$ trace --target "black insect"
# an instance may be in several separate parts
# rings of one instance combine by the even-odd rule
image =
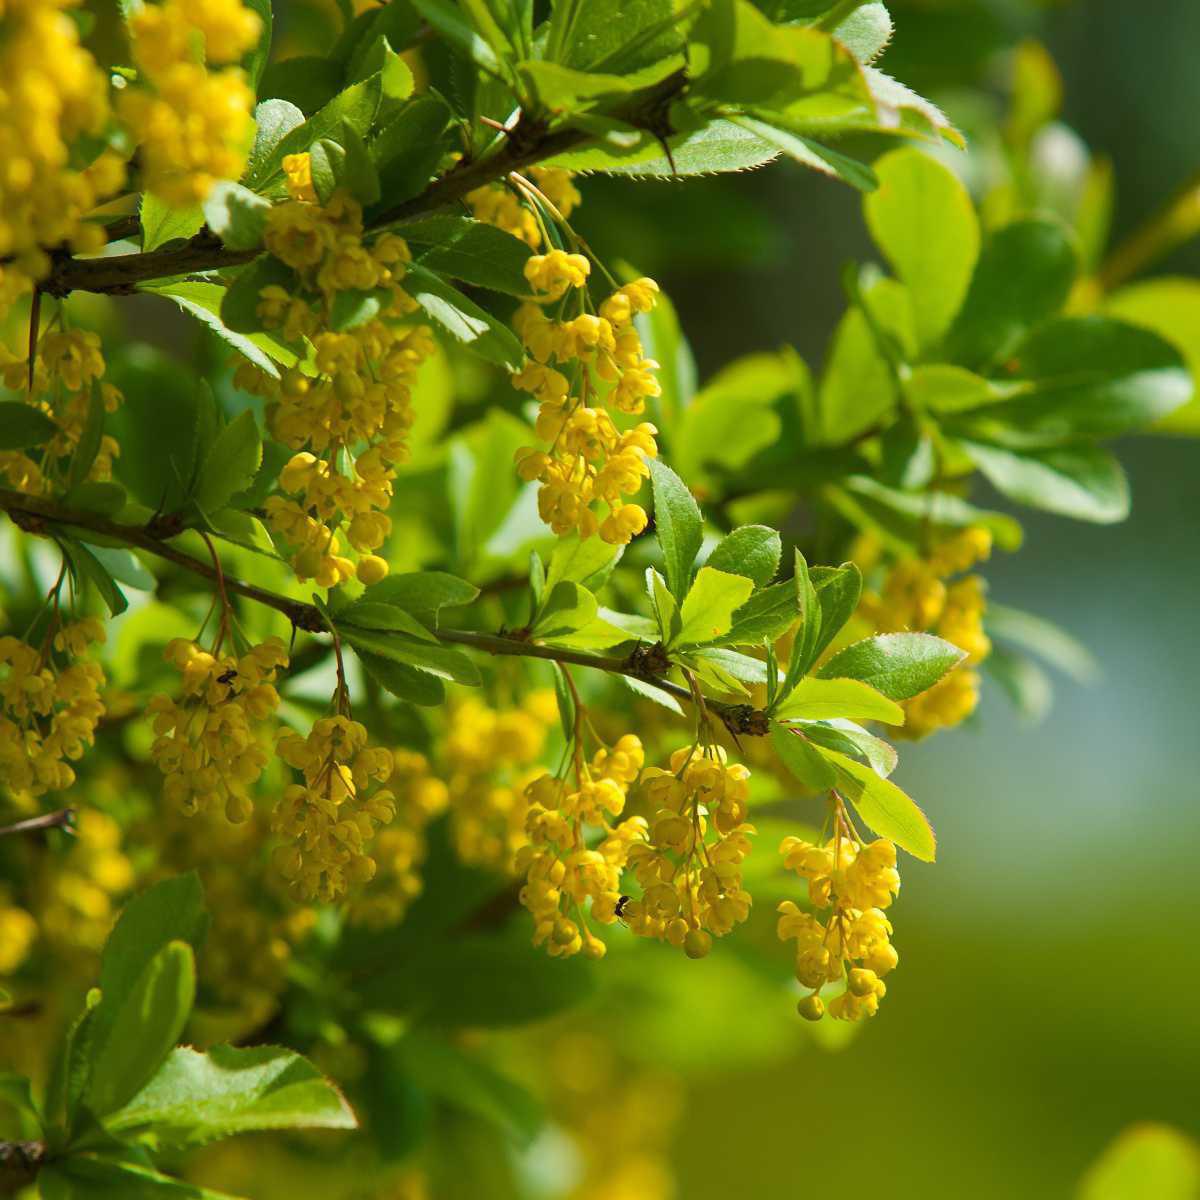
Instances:
[[[217,678],[217,682],[226,685],[231,684],[237,676],[237,670],[230,668]]]
[[[631,897],[627,895],[621,895],[619,898],[614,910],[615,916],[619,919],[623,918],[624,911],[626,907],[631,901]]]

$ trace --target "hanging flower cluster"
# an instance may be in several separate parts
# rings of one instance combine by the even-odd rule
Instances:
[[[83,756],[85,748],[94,744],[96,727],[105,710],[101,695],[105,677],[99,664],[83,657],[92,645],[106,640],[102,623],[93,616],[57,626],[57,607],[50,627],[39,649],[13,636],[0,637],[0,783],[19,802],[71,787],[76,775],[70,764]]]
[[[538,502],[540,516],[561,537],[577,531],[582,539],[598,533],[609,544],[626,544],[646,527],[647,513],[626,498],[637,493],[649,471],[645,459],[657,455],[654,425],[643,422],[621,430],[609,409],[632,417],[643,413],[646,399],[661,393],[654,372],[659,364],[645,356],[632,316],[653,309],[659,288],[647,277],[619,288],[601,304],[599,314],[588,311],[587,280],[591,269],[587,257],[554,249],[529,259],[524,269],[537,301],[521,304],[512,322],[533,361],[512,378],[514,386],[535,396],[540,403],[535,431],[548,448],[524,447],[516,453],[517,468],[523,479],[540,482]],[[600,504],[608,511],[602,520],[594,509]],[[549,305],[558,305],[554,317],[546,313]]]
[[[42,447],[37,460],[20,450],[0,451],[0,474],[13,489],[31,494],[49,494],[62,485],[71,460],[80,445],[92,411],[92,396],[97,395],[105,413],[115,412],[122,400],[121,392],[111,384],[100,382],[106,370],[99,336],[90,331],[59,330],[43,333],[38,342],[31,390],[26,359],[6,362],[0,370],[5,387],[23,394],[23,398],[55,423],[58,432]],[[84,478],[91,480],[106,480],[111,477],[113,461],[120,451],[116,439],[102,434]]]
[[[252,139],[254,95],[240,67],[211,68],[236,62],[257,44],[261,30],[261,19],[237,0],[167,0],[143,5],[130,18],[133,57],[138,69],[138,84],[124,89],[118,100],[118,113],[139,145],[145,188],[171,207],[183,208],[203,202],[215,181],[240,177]]]
[[[622,736],[612,748],[600,747],[589,763],[585,760],[576,734],[570,779],[543,773],[525,789],[529,804],[526,826],[529,843],[518,852],[516,866],[525,879],[519,898],[534,918],[534,945],[544,946],[552,956],[567,956],[582,952],[591,958],[602,958],[607,947],[587,926],[587,913],[603,925],[615,923],[620,899],[620,879],[633,843],[645,837],[646,822],[636,816],[617,823],[624,809],[628,788],[637,778],[645,758],[641,743],[633,733]]]
[[[963,663],[929,690],[905,702],[906,724],[894,731],[894,736],[914,739],[959,724],[973,713],[978,704],[981,682],[977,666],[989,655],[992,645],[982,626],[986,607],[985,581],[978,574],[962,575],[991,554],[992,536],[986,528],[970,527],[941,541],[924,557],[903,559],[890,569],[879,593],[864,592],[859,612],[880,632],[918,631],[932,633],[962,648],[968,656]]]
[[[778,937],[796,942],[796,980],[814,991],[799,1002],[798,1010],[806,1019],[819,1020],[827,1009],[819,990],[845,979],[845,989],[828,1004],[829,1014],[836,1019],[858,1020],[875,1014],[887,990],[882,978],[898,964],[898,956],[890,941],[892,926],[884,912],[900,888],[895,844],[882,838],[865,845],[853,827],[840,800],[834,800],[834,836],[821,846],[794,836],[785,838],[780,847],[786,866],[807,881],[809,906],[826,914],[823,918],[787,899],[779,904]]]
[[[377,868],[374,878],[364,887],[352,895],[348,904],[348,917],[352,923],[378,928],[399,923],[423,887],[421,871],[427,849],[425,830],[429,823],[448,808],[449,792],[445,783],[434,774],[425,754],[398,748],[393,755],[393,769],[390,781],[397,815],[390,825],[379,832],[372,849]]]
[[[526,787],[540,772],[537,765],[542,756],[549,730],[558,720],[554,691],[540,688],[526,696],[520,707],[493,708],[475,699],[464,700],[450,712],[439,758],[445,763],[451,815],[451,833],[457,855],[466,863],[512,871],[516,852],[525,843]]]
[[[124,179],[124,166],[114,154],[104,150],[84,168],[78,168],[73,153],[80,138],[101,134],[109,118],[106,74],[79,42],[78,27],[66,10],[74,6],[65,0],[10,0],[3,5],[3,32],[0,42],[0,185],[0,314],[50,270],[49,249],[65,246],[75,253],[94,253],[104,244],[103,228],[84,219],[88,212],[119,189]]]
[[[428,326],[399,323],[417,307],[400,285],[410,253],[403,239],[386,232],[365,246],[361,206],[346,193],[336,192],[324,207],[314,202],[307,154],[286,161],[292,199],[271,208],[265,238],[270,253],[298,273],[300,286],[296,292],[272,284],[260,292],[259,315],[288,341],[312,340],[316,375],[292,367],[277,380],[245,362],[237,369],[237,384],[267,398],[271,432],[296,452],[280,475],[281,494],[269,497],[265,506],[269,527],[293,549],[291,560],[298,577],[330,588],[356,575],[364,583],[378,582],[388,571],[386,559],[374,553],[391,533],[390,504],[396,467],[408,458],[407,436],[413,420],[411,391],[417,370],[435,347]],[[338,302],[349,293],[372,293],[365,310],[376,315],[344,329]],[[359,556],[357,563],[342,553],[342,537]]]
[[[208,652],[189,639],[177,638],[168,643],[164,657],[181,672],[179,701],[161,693],[152,697],[148,707],[156,736],[150,755],[164,775],[164,796],[187,814],[217,809],[231,822],[247,821],[254,809],[249,790],[260,777],[269,759],[258,729],[273,716],[280,700],[274,685],[277,670],[288,665],[287,651],[279,638],[271,638],[238,657],[220,654],[220,648]]]
[[[374,785],[388,782],[394,769],[392,754],[386,749],[369,746],[366,727],[342,714],[319,719],[307,736],[288,730],[277,740],[277,753],[289,766],[303,774],[304,783],[286,786],[275,808],[270,827],[290,842],[276,850],[274,864],[300,897],[328,902],[342,899],[350,885],[368,882],[375,874],[376,864],[366,851],[379,826],[389,824],[396,814],[393,792]]]
[[[710,952],[713,936],[723,936],[749,917],[752,898],[742,884],[742,865],[750,850],[754,827],[746,822],[750,771],[741,764],[728,764],[723,748],[709,744],[679,748],[670,758],[670,769],[646,768],[641,785],[654,810],[647,839],[631,846],[628,863],[642,889],[642,896],[625,904],[622,915],[635,934],[664,940],[683,949],[689,958],[702,958]]]

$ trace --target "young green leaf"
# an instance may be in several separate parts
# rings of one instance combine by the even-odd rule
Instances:
[[[772,722],[770,735],[772,747],[789,771],[809,789],[819,792],[827,790],[835,786],[837,779],[834,769],[808,741],[804,732]]]
[[[204,204],[203,214],[210,230],[218,236],[227,248],[237,250],[254,249],[262,245],[270,203],[247,188],[229,181],[219,181],[211,190]]]
[[[68,490],[76,487],[84,481],[94,463],[101,446],[105,419],[105,409],[99,382],[94,379],[88,399],[87,416],[69,467],[66,483]]]
[[[819,751],[833,767],[838,777],[837,786],[865,823],[878,835],[888,839],[920,860],[932,862],[936,855],[936,841],[932,827],[916,803],[894,783],[881,777],[869,767],[833,750],[819,746]]]
[[[732,624],[728,632],[716,641],[724,645],[748,645],[774,641],[789,629],[796,620],[800,611],[796,583],[792,580],[785,580],[761,589],[754,593],[749,600],[734,612]]]
[[[548,566],[544,586],[547,595],[557,584],[565,580],[583,584],[593,591],[605,581],[622,554],[624,547],[610,545],[597,538],[580,539],[577,533],[557,541]]]
[[[112,616],[117,616],[128,607],[128,602],[108,570],[85,545],[72,539],[62,538],[61,545],[71,566],[77,585],[82,588],[88,581],[92,583]]]
[[[0,401],[0,450],[19,450],[43,444],[55,436],[59,428],[50,417],[34,406],[20,401]]]
[[[154,956],[115,1013],[105,1038],[97,1040],[90,1082],[83,1094],[83,1103],[94,1116],[103,1117],[124,1105],[150,1080],[176,1044],[191,1013],[195,992],[195,963],[191,946],[181,941],[171,941]]]
[[[794,560],[794,582],[800,618],[800,624],[794,638],[784,685],[784,693],[789,692],[810,668],[819,653],[818,645],[822,634],[822,613],[806,560],[797,548]]]
[[[408,265],[405,277],[405,289],[430,317],[471,351],[498,365],[516,370],[524,360],[524,349],[508,326],[484,310],[433,272],[417,263]]]
[[[245,410],[224,428],[214,441],[205,459],[196,482],[194,493],[195,502],[204,513],[214,512],[225,506],[233,495],[251,486],[262,461],[262,441],[253,411]]]
[[[390,632],[401,632],[422,641],[440,645],[438,639],[423,623],[396,604],[389,604],[363,597],[336,611],[336,622],[338,626],[356,626],[362,629]]]
[[[718,543],[708,558],[706,565],[721,571],[747,577],[760,587],[766,586],[778,571],[782,550],[781,538],[777,531],[762,525],[749,525],[736,528]]]
[[[899,705],[866,683],[850,678],[829,679],[809,676],[801,679],[779,704],[772,715],[780,720],[825,720],[835,718],[858,720],[874,720],[893,725],[903,725],[905,720],[904,712]]]
[[[646,570],[646,585],[657,623],[657,637],[665,644],[669,642],[678,634],[681,624],[678,604],[660,573],[655,568],[651,567]]]
[[[472,686],[479,686],[481,679],[479,672],[472,660],[464,654],[449,647],[411,638],[403,634],[364,630],[352,626],[341,629],[343,639],[358,651],[362,650],[427,672],[436,677]]]
[[[440,274],[478,286],[523,298],[529,296],[530,286],[524,275],[524,267],[532,252],[522,240],[492,225],[466,217],[442,213],[393,227],[414,249],[416,261],[421,265]]]
[[[820,632],[813,651],[813,662],[824,652],[856,610],[862,592],[862,576],[855,563],[845,563],[838,567],[814,567],[810,573],[821,613]]]
[[[442,607],[459,607],[469,604],[479,596],[479,589],[467,582],[445,572],[430,571],[393,574],[365,590],[362,599],[396,605],[415,616],[429,628],[436,629]]]
[[[355,1115],[339,1092],[311,1063],[291,1050],[275,1046],[233,1047],[220,1044],[203,1053],[181,1046],[171,1053],[152,1081],[105,1122],[111,1131],[128,1135],[151,1133],[166,1146],[187,1147],[245,1132],[276,1129],[355,1129]]]
[[[551,589],[530,634],[538,639],[555,639],[581,630],[597,617],[598,606],[595,596],[580,584],[563,579]]]
[[[966,657],[965,652],[955,645],[933,635],[909,632],[878,635],[848,646],[824,664],[818,673],[821,678],[832,679],[842,678],[859,680],[866,683],[891,700],[905,700],[931,688]]]
[[[446,695],[443,680],[427,672],[408,665],[356,647],[355,652],[360,662],[370,677],[388,692],[407,702],[428,707],[439,706],[445,703]]]
[[[55,1161],[39,1173],[38,1185],[44,1200],[240,1200],[228,1193],[220,1192],[164,1174],[134,1162],[77,1154]]]
[[[702,516],[693,496],[678,475],[657,458],[648,459],[654,502],[654,515],[656,535],[663,553],[667,584],[673,596],[681,601],[688,589],[693,564],[702,542]]]
[[[201,205],[189,205],[183,208],[173,207],[151,193],[143,193],[138,217],[142,228],[142,248],[144,252],[149,252],[175,240],[189,238],[200,230],[205,223],[205,215]]]
[[[825,722],[805,723],[802,728],[809,741],[850,756],[863,758],[883,779],[889,777],[898,764],[898,754],[891,744],[869,733],[854,722],[842,719]]]
[[[727,634],[732,626],[733,613],[749,599],[754,587],[753,581],[745,576],[727,573],[705,565],[699,571],[683,602],[680,612],[681,626],[670,642],[672,646],[705,645]]]

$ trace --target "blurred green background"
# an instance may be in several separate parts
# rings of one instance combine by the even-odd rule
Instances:
[[[1194,443],[1144,437],[1119,447],[1134,486],[1134,516],[1121,527],[1093,527],[1024,511],[1027,545],[1017,556],[997,555],[987,569],[993,600],[1039,612],[1076,632],[1099,659],[1104,677],[1088,689],[1060,679],[1051,716],[1037,728],[1021,723],[992,684],[974,726],[905,750],[898,779],[926,807],[940,836],[937,867],[908,862],[893,915],[901,960],[882,1012],[847,1048],[825,1054],[800,1039],[788,1057],[733,1071],[708,1020],[712,1066],[692,1072],[676,1155],[681,1198],[764,1200],[861,1188],[894,1198],[1071,1196],[1086,1165],[1129,1123],[1154,1118],[1200,1134],[1200,1027],[1194,1002],[1200,982],[1200,910],[1193,878],[1200,817],[1194,682],[1200,675],[1200,649],[1191,630],[1200,578],[1200,480]],[[676,302],[704,375],[738,354],[791,342],[814,363],[843,305],[838,274],[843,261],[870,255],[856,202],[840,185],[779,165],[752,176],[675,185],[589,184],[586,212],[608,243],[658,275]],[[1200,5],[1183,0],[1090,0],[1064,5],[925,3],[891,4],[898,32],[882,66],[954,107],[955,88],[990,84],[998,52],[1024,34],[1044,39],[1064,74],[1064,118],[1093,150],[1112,156],[1117,177],[1116,237],[1139,225],[1198,167]],[[720,1016],[734,1040],[762,1015],[731,999]],[[1200,249],[1193,242],[1152,274],[1200,271]],[[695,219],[660,220],[667,205]]]

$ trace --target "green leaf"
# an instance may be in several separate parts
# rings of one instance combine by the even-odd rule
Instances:
[[[558,638],[582,629],[597,618],[598,606],[595,596],[580,584],[565,580],[555,584],[549,593],[538,617],[531,630],[531,635],[540,639]]]
[[[101,1118],[130,1101],[157,1071],[176,1044],[191,1013],[195,992],[195,964],[191,945],[174,940],[162,948],[146,966],[138,980],[114,1014],[111,1026],[103,1039],[98,1038],[90,1081],[82,1100],[92,1114]]]
[[[518,369],[524,360],[524,350],[517,338],[506,325],[485,311],[438,276],[418,263],[408,265],[404,283],[405,289],[429,316],[469,349],[489,361],[512,370]]]
[[[932,863],[936,855],[936,840],[931,826],[918,806],[907,794],[889,780],[882,778],[871,768],[835,751],[822,747],[818,750],[834,768],[837,775],[839,789],[854,807],[860,818],[878,835],[888,839],[920,860]]]
[[[1083,1178],[1077,1200],[1150,1200],[1194,1200],[1200,1193],[1200,1148],[1194,1140],[1176,1129],[1157,1123],[1142,1123],[1127,1129],[1112,1143]]]
[[[256,45],[243,56],[241,63],[252,91],[257,87],[267,63],[270,52],[273,28],[272,0],[246,0],[247,6],[259,17],[261,24],[260,34]]]
[[[672,646],[704,645],[712,642],[729,632],[732,625],[733,613],[748,600],[754,588],[753,581],[745,576],[721,571],[711,566],[704,566],[699,571],[682,604],[680,612],[681,626],[670,642]]]
[[[231,181],[220,181],[213,186],[204,204],[203,215],[211,231],[218,235],[227,248],[235,250],[250,250],[262,246],[270,203],[249,189]]]
[[[200,230],[205,222],[205,215],[200,205],[192,205],[182,208],[172,207],[152,193],[143,193],[139,214],[139,218],[142,229],[142,248],[146,253],[174,240],[189,238]]]
[[[820,385],[816,425],[813,440],[830,445],[843,443],[871,428],[894,409],[897,397],[894,374],[861,307],[855,306],[846,311],[835,331]]]
[[[945,356],[969,367],[986,366],[1011,354],[1026,333],[1061,310],[1078,272],[1077,250],[1068,230],[1056,221],[1032,218],[1004,226],[988,239],[979,258],[966,299],[945,341]]]
[[[733,118],[737,124],[778,149],[801,165],[841,181],[863,192],[873,192],[878,186],[878,180],[872,168],[854,158],[834,150],[804,135],[788,130],[783,124],[784,119],[766,114],[769,119],[760,119],[745,116]]]
[[[543,595],[548,594],[559,582],[570,581],[582,584],[594,592],[606,581],[616,563],[621,557],[624,547],[611,545],[598,538],[581,539],[576,533],[558,540],[550,559],[543,587]]]
[[[834,35],[861,63],[870,63],[882,54],[892,36],[894,26],[885,4],[877,2],[863,4],[852,12],[834,29]]]
[[[427,186],[444,153],[442,136],[452,116],[450,106],[438,95],[423,93],[408,101],[379,131],[369,143],[368,149],[379,171],[382,192],[390,204],[397,204],[418,194]]]
[[[950,170],[926,154],[913,148],[902,148],[886,154],[874,164],[880,188],[864,199],[865,217],[872,236],[912,298],[918,343],[923,347],[932,344],[945,332],[967,293],[979,251],[980,236],[978,222],[967,190]]]
[[[671,0],[579,0],[554,5],[549,24],[546,59],[586,71],[603,71],[622,74],[656,63],[677,53],[682,47],[675,6]]]
[[[370,154],[362,135],[348,122],[343,122],[339,136],[341,145],[345,148],[345,158],[338,180],[363,206],[369,206],[381,199],[381,184],[377,168]],[[407,72],[408,68],[401,60],[395,59],[397,66]],[[411,71],[408,77],[408,91],[411,92]]]
[[[245,410],[220,432],[210,448],[197,479],[194,495],[196,503],[204,513],[210,513],[224,507],[231,497],[251,486],[262,461],[262,442],[254,412]]]
[[[71,539],[63,538],[61,544],[71,565],[78,586],[82,587],[88,580],[94,585],[112,616],[118,615],[128,607],[128,602],[107,569],[85,545]]]
[[[399,1067],[422,1090],[458,1109],[496,1125],[524,1145],[530,1144],[542,1126],[542,1111],[536,1100],[527,1090],[495,1070],[476,1055],[461,1050],[441,1038],[414,1033],[400,1041],[396,1048]]]
[[[1047,673],[1028,656],[997,645],[984,661],[983,667],[988,676],[998,684],[1022,720],[1035,724],[1043,720],[1050,710],[1053,700],[1053,688]]]
[[[846,563],[838,567],[814,567],[810,573],[821,613],[820,631],[815,644],[812,661],[816,660],[827,648],[856,610],[862,592],[862,576],[855,563]]]
[[[804,676],[820,653],[818,646],[822,633],[822,611],[807,563],[800,550],[796,549],[794,555],[794,583],[800,620],[794,639],[785,681],[785,695]]]
[[[760,589],[733,614],[733,622],[729,632],[717,640],[719,645],[751,645],[774,640],[783,635],[795,622],[800,612],[796,583],[789,579]]]
[[[827,722],[804,723],[802,727],[805,735],[810,741],[841,753],[864,758],[880,777],[887,778],[894,770],[898,763],[898,753],[889,743],[869,733],[863,728],[848,720],[840,719]]]
[[[1099,523],[1120,522],[1130,514],[1130,497],[1128,481],[1120,464],[1110,452],[1095,446],[1079,445],[1043,450],[1016,451],[980,442],[963,440],[962,444],[983,474],[996,489],[1014,501],[1061,515]]]
[[[157,582],[155,578],[138,560],[130,550],[122,547],[88,545],[87,549],[92,555],[116,581],[143,591],[153,590]]]
[[[223,308],[229,289],[217,284],[200,280],[190,280],[181,282],[140,284],[138,291],[164,296],[172,300],[182,309],[198,319],[262,371],[274,378],[280,376],[276,362],[286,367],[296,364],[299,356],[270,334],[261,331],[248,333],[238,332],[228,326],[222,318]],[[249,317],[241,320],[241,328],[256,330],[262,325],[253,309],[257,304],[257,293],[252,297],[245,293],[244,298],[249,306]],[[248,272],[238,277],[239,282]]]
[[[591,965],[580,956],[552,960],[542,948],[531,945],[528,929],[513,927],[501,934],[467,934],[427,940],[410,954],[374,973],[361,987],[362,1002],[371,1007],[408,1015],[414,1023],[441,1028],[503,1028],[538,1021],[584,1001],[594,990],[595,978]]]
[[[125,907],[105,945],[101,961],[99,985],[102,998],[94,1013],[96,1045],[102,1046],[107,1042],[119,1015],[137,988],[149,965],[170,942],[181,941],[197,950],[205,934],[208,923],[201,886],[195,873],[188,873],[163,880],[135,896]]]
[[[1077,639],[1057,625],[1043,617],[1017,609],[988,602],[985,620],[985,626],[989,636],[1013,643],[1034,653],[1081,684],[1093,683],[1100,677],[1101,669],[1094,655]]]
[[[777,573],[782,553],[782,543],[778,532],[764,525],[749,525],[737,528],[720,541],[710,554],[706,565],[721,571],[747,577],[760,587],[766,586]]]
[[[947,141],[961,149],[965,148],[965,140],[938,107],[877,68],[864,65],[862,72],[875,112],[865,121],[848,121],[847,125],[856,124],[860,127],[908,134],[926,138],[936,142]]]
[[[309,149],[311,180],[313,188],[321,204],[327,204],[339,186],[345,171],[345,151],[341,144],[329,138],[319,138]]]
[[[780,759],[791,773],[809,789],[819,792],[826,791],[836,785],[837,777],[833,768],[819,752],[810,745],[804,732],[772,722],[770,735],[772,747]]]
[[[460,607],[471,603],[479,596],[479,589],[464,580],[443,572],[430,571],[393,574],[365,590],[362,599],[397,605],[418,618],[429,628],[437,629],[440,611],[444,607]]]
[[[1012,388],[984,378],[964,368],[948,364],[930,364],[915,366],[904,383],[904,393],[912,406],[943,414],[951,414],[978,409],[1006,398]]]
[[[71,459],[66,481],[67,490],[71,490],[82,484],[94,463],[102,443],[105,419],[105,408],[98,381],[94,380],[88,400],[88,412],[79,440]]]
[[[218,1045],[203,1053],[182,1046],[171,1053],[154,1079],[105,1123],[111,1131],[124,1134],[151,1132],[163,1144],[179,1147],[194,1146],[249,1131],[288,1129],[356,1129],[356,1117],[340,1093],[309,1061],[289,1049],[270,1045],[246,1048]]]
[[[422,670],[356,648],[356,654],[367,673],[385,690],[405,701],[427,707],[439,706],[445,703],[446,698],[445,685],[441,679]]]
[[[356,626],[342,629],[344,640],[357,650],[362,650],[424,671],[439,678],[477,687],[481,681],[478,669],[469,657],[448,647],[410,638],[403,634],[360,630]]]
[[[41,1116],[37,1105],[33,1098],[31,1081],[28,1077],[11,1072],[2,1072],[0,1076],[0,1105],[10,1110],[22,1127],[37,1131],[39,1135],[42,1131]]]
[[[463,15],[461,9],[447,0],[411,0],[413,6],[445,40],[482,70],[493,76],[504,76],[504,72],[494,46],[482,37]]]
[[[524,276],[524,267],[532,252],[524,241],[490,224],[462,216],[440,214],[391,227],[414,247],[416,263],[441,274],[496,291],[520,297],[528,297],[530,288]]]
[[[247,181],[259,175],[273,155],[275,149],[291,131],[304,124],[305,118],[303,111],[295,105],[284,99],[273,98],[258,104],[255,110],[256,135],[243,178]]]
[[[681,621],[678,604],[660,573],[653,566],[646,569],[646,585],[657,625],[656,633],[659,640],[665,644],[671,641],[677,634],[681,626]]]
[[[654,501],[655,534],[663,553],[667,584],[673,596],[681,600],[687,592],[693,564],[702,544],[702,517],[696,501],[682,480],[667,465],[654,457],[648,460]]]
[[[771,715],[780,720],[825,720],[839,718],[858,720],[874,720],[893,725],[903,725],[906,718],[900,706],[868,684],[852,678],[824,678],[809,676],[801,679]]]
[[[400,632],[432,644],[440,644],[437,638],[423,623],[397,605],[373,600],[363,597],[336,612],[337,626],[350,625],[369,630]]]
[[[58,426],[51,418],[33,405],[19,401],[0,401],[0,450],[20,450],[43,444],[51,439],[58,431]]]
[[[1180,352],[1152,332],[1103,317],[1060,318],[1041,326],[1015,350],[1016,376],[1032,385],[1026,395],[988,409],[988,418],[1010,423],[1022,431],[1058,436],[1110,436],[1149,425],[1188,401],[1194,385]]]
[[[46,1200],[239,1200],[233,1196],[165,1175],[131,1162],[89,1157],[85,1155],[73,1155],[56,1161],[39,1174],[39,1186]]]
[[[908,699],[931,688],[967,656],[960,648],[938,637],[922,633],[894,633],[874,636],[848,646],[825,663],[818,673],[821,678],[834,679],[843,678],[863,681],[888,698],[897,701]]]
[[[618,677],[629,689],[639,696],[658,704],[679,716],[684,716],[684,711],[675,697],[648,681],[635,677],[622,675]]]

